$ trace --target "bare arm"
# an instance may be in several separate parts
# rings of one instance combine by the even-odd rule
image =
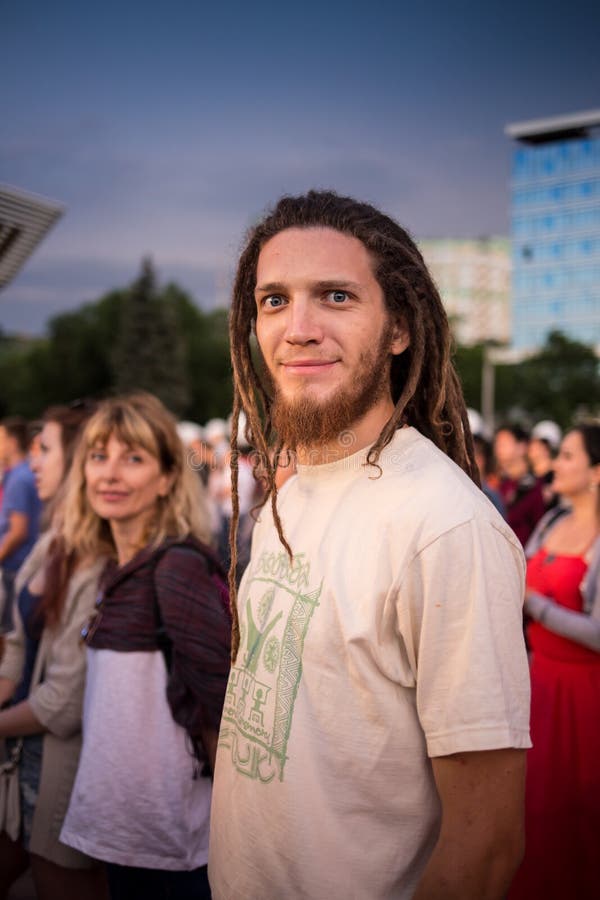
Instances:
[[[0,712],[0,737],[18,737],[46,732],[46,729],[36,717],[33,712],[30,704],[26,700]]]
[[[505,895],[515,871],[521,860],[524,846],[524,808],[525,750],[503,749],[482,752],[460,753],[432,759],[433,770],[442,808],[442,820],[439,838],[414,896],[414,900],[501,900]]]
[[[0,707],[9,700],[11,699],[14,693],[16,686],[15,682],[11,679],[3,677],[0,677]]]
[[[570,610],[560,606],[551,599],[533,591],[528,591],[525,600],[525,612],[552,632],[576,642],[590,649],[600,652],[600,620],[597,609],[590,615]]]
[[[28,516],[22,512],[13,511],[9,513],[9,526],[0,544],[0,563],[13,553],[27,538],[29,521]]]

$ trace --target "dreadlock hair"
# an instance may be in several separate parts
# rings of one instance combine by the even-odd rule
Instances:
[[[264,245],[278,233],[291,228],[330,228],[361,240],[371,256],[375,276],[382,290],[391,321],[400,319],[407,325],[411,345],[391,362],[391,391],[395,410],[367,454],[367,463],[376,467],[381,452],[402,424],[412,425],[443,451],[479,485],[479,477],[461,385],[451,360],[451,336],[447,317],[437,289],[415,244],[407,232],[390,218],[372,206],[332,192],[312,190],[301,197],[284,196],[248,234],[239,262],[234,284],[230,320],[230,339],[234,384],[231,436],[232,452],[232,515],[230,535],[231,553],[230,584],[233,620],[232,657],[234,661],[239,643],[239,629],[235,600],[236,539],[239,510],[237,487],[237,434],[240,411],[246,414],[246,438],[255,449],[255,474],[261,475],[265,486],[264,503],[270,500],[274,521],[281,542],[291,558],[292,551],[284,535],[276,504],[277,494],[275,475],[282,444],[273,431],[271,412],[272,398],[253,361],[250,343],[256,320],[255,288],[258,257]]]

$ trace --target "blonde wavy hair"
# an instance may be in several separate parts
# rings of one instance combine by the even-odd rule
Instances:
[[[178,437],[174,418],[157,398],[147,393],[137,393],[104,401],[87,423],[76,451],[67,483],[61,530],[68,551],[76,553],[80,559],[102,556],[115,556],[116,551],[108,521],[98,516],[89,503],[86,490],[85,465],[89,450],[93,447],[105,445],[112,436],[127,446],[143,448],[158,460],[162,472],[170,475],[172,479],[171,487],[166,497],[158,498],[155,515],[148,524],[140,549],[146,546],[156,547],[169,538],[183,539],[189,536],[195,537],[208,544],[211,540],[207,503],[200,480],[186,459],[183,445]]]

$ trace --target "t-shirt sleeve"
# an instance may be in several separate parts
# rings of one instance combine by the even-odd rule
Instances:
[[[458,752],[530,747],[529,730],[530,684],[522,624],[522,608],[524,588],[524,562],[521,550],[491,522],[471,520],[448,531],[419,552],[409,566],[398,593],[398,623],[415,676],[417,712],[424,732],[429,756],[442,756]]]
[[[17,512],[32,517],[35,512],[35,488],[33,480],[20,474],[15,477],[11,478],[6,486],[4,494],[4,509],[6,514],[13,512]]]

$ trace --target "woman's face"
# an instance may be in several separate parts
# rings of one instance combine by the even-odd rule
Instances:
[[[36,486],[40,500],[47,501],[54,497],[60,486],[64,476],[64,456],[61,437],[61,426],[55,422],[46,422],[43,427],[40,436],[38,452],[31,456],[31,467],[35,475]]]
[[[138,524],[141,529],[155,511],[159,497],[167,496],[171,480],[170,476],[162,472],[157,458],[141,447],[126,445],[111,435],[106,443],[93,446],[87,452],[84,470],[88,502],[96,514],[111,523]]]
[[[554,475],[553,487],[556,492],[566,497],[570,497],[597,489],[600,478],[600,465],[592,466],[581,433],[575,430],[567,434],[562,442],[558,456],[554,462]]]

